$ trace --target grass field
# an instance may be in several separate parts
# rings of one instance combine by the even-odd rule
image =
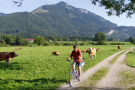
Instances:
[[[69,57],[72,50],[72,46],[48,46],[44,47],[18,47],[23,49],[16,51],[20,56],[14,58],[10,63],[11,64],[10,66],[6,65],[5,66],[5,61],[1,61],[0,64],[0,90],[3,89],[27,89],[53,89],[57,88],[62,84],[68,82],[68,78],[69,72],[71,69],[71,64],[73,63],[67,63],[67,58]],[[99,52],[97,52],[97,56],[96,59],[94,59],[90,60],[88,53],[83,53],[83,58],[85,62],[84,70],[85,72],[88,68],[92,67],[104,59],[113,54],[117,52],[118,52],[117,45],[94,45],[96,46],[90,45],[86,45],[84,46],[79,46],[77,47],[81,50],[85,50],[89,48],[90,47],[100,48],[102,50]],[[14,51],[14,48],[18,48],[16,47],[1,47],[0,52]],[[55,56],[50,53],[54,51],[56,51],[60,52],[61,55],[59,56]],[[130,45],[122,45],[122,49],[126,49],[127,48],[132,46]]]
[[[126,62],[127,64],[128,65],[135,68],[135,50],[132,51],[127,54]]]
[[[128,70],[126,71],[121,72],[121,74],[119,75],[121,75],[123,79],[122,78],[121,84],[128,87],[128,90],[135,90],[135,87],[131,85],[134,85],[135,81],[135,76],[134,72],[131,71],[133,70]],[[135,50],[131,51],[127,54],[126,60],[126,64],[131,67],[134,68],[135,68]]]

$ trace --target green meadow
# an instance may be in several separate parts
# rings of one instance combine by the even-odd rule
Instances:
[[[127,65],[131,67],[135,68],[135,50],[132,51],[127,54],[126,61]]]
[[[63,84],[68,82],[69,71],[71,70],[71,66],[72,64],[71,62],[67,62],[67,58],[69,57],[72,50],[73,50],[72,46],[41,46],[37,47],[1,47],[0,52],[9,52],[14,51],[14,48],[24,48],[20,50],[16,50],[16,51],[19,55],[18,57],[12,58],[14,59],[10,62],[10,66],[6,65],[5,61],[1,61],[0,64],[0,90],[3,89],[18,89],[22,90],[27,89],[55,89],[59,87]],[[89,68],[93,67],[94,66],[98,63],[106,58],[111,55],[119,51],[117,48],[118,45],[86,45],[82,46],[82,45],[77,47],[81,50],[85,50],[89,48],[90,47],[100,48],[102,50],[98,52],[95,59],[90,59],[88,53],[82,53],[83,59],[85,61],[84,72]],[[54,51],[60,52],[60,56],[57,56],[50,54]],[[123,50],[127,48],[132,47],[132,45],[121,45]]]

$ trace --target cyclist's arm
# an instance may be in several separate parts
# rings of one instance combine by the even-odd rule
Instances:
[[[71,57],[69,57],[68,60],[69,62],[71,59]]]
[[[70,61],[73,55],[73,51],[72,50],[70,57],[69,56],[68,61]]]

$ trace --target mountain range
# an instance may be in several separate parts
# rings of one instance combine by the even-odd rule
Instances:
[[[79,8],[74,7],[64,2],[58,2],[60,3],[49,5],[44,5],[38,8],[31,12],[20,12],[8,14],[0,13],[0,33],[5,34],[10,34],[16,36],[20,36],[29,38],[33,38],[36,36],[44,36],[42,37],[51,36],[60,36],[64,37],[69,36],[83,36],[92,37],[98,32],[102,32],[106,34],[108,38],[121,39],[125,39],[131,37],[135,37],[135,27],[120,26],[120,27],[113,23],[85,9]]]

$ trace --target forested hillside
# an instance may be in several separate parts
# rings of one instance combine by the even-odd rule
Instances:
[[[119,27],[115,24],[110,22],[99,16],[91,12],[84,9],[78,8],[76,8],[64,2],[59,2],[61,3],[50,5],[45,5],[38,8],[31,12],[21,12],[9,14],[8,15],[0,14],[0,31],[1,33],[10,34],[16,36],[20,36],[30,38],[32,38],[36,36],[44,36],[42,37],[51,36],[85,36],[90,37],[94,36],[97,32],[102,32],[107,33],[111,31],[109,30],[115,30],[113,31],[115,32],[108,36],[111,37],[119,38],[126,36],[126,38],[132,35],[133,36],[135,36],[131,33],[126,33],[128,32],[123,33],[124,35],[124,36],[121,34],[122,36],[115,35],[115,33],[119,32],[123,32],[122,30],[126,28],[129,31],[135,30],[135,27],[131,28],[127,27],[122,27],[124,28]]]

